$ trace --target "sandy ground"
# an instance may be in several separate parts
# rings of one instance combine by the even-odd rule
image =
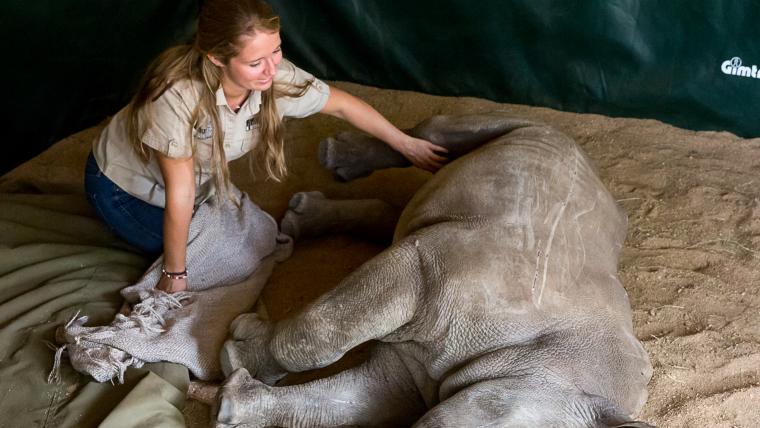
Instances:
[[[547,109],[496,103],[470,98],[447,98],[340,83],[336,84],[368,101],[399,127],[410,127],[433,113],[466,113],[497,109],[554,126],[572,136],[594,160],[605,183],[629,215],[629,232],[620,262],[620,277],[630,297],[636,333],[651,357],[655,373],[649,386],[650,398],[638,417],[662,427],[760,427],[760,192],[760,139],[742,139],[728,133],[687,131],[652,120],[625,119],[568,113]],[[283,215],[292,192],[317,189],[334,198],[378,197],[401,207],[429,175],[412,169],[386,171],[347,184],[335,182],[318,164],[315,151],[320,140],[348,126],[337,119],[321,116],[288,122],[290,177],[283,183],[251,179],[244,161],[233,164],[234,181],[265,209],[278,218]],[[271,318],[282,319],[339,282],[341,278],[382,249],[378,246],[345,235],[299,242],[292,258],[278,266],[262,296]],[[82,166],[91,140],[100,130],[96,126],[65,139],[46,152],[0,179],[5,189],[17,182],[32,182],[40,191],[81,191]],[[301,382],[359,362],[367,353],[366,345],[331,368],[288,378],[288,382]],[[209,407],[192,400],[185,410],[188,426],[207,426]]]

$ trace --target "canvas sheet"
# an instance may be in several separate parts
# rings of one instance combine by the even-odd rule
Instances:
[[[182,410],[189,379],[188,369],[180,365],[168,363],[151,364],[128,372],[123,385],[95,382],[63,363],[60,383],[48,384],[47,378],[53,364],[54,350],[50,347],[56,328],[79,312],[88,315],[92,323],[107,324],[114,316],[123,302],[118,291],[138,279],[148,265],[148,261],[120,242],[100,221],[93,217],[82,194],[0,194],[0,427],[81,427],[96,426],[102,422],[107,426],[152,426],[151,420],[161,419],[163,426],[184,426]]]

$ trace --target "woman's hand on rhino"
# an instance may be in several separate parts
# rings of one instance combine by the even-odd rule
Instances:
[[[398,151],[405,157],[416,167],[432,172],[435,172],[443,166],[449,159],[441,155],[449,152],[446,148],[434,144],[429,141],[409,136],[402,144]]]

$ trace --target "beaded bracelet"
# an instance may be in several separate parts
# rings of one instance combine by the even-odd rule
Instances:
[[[164,267],[162,267],[161,272],[164,276],[170,279],[185,279],[189,276],[188,275],[187,269],[184,270],[180,272],[167,272]]]

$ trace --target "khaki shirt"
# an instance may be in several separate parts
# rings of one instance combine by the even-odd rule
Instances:
[[[134,196],[155,206],[165,207],[165,185],[156,157],[152,155],[147,163],[143,162],[129,143],[125,125],[126,119],[125,108],[118,112],[94,142],[93,153],[98,165],[105,175],[125,191]],[[176,83],[139,114],[151,114],[153,125],[144,131],[141,137],[142,143],[173,159],[192,156],[192,144],[188,135],[192,113],[197,104],[198,96],[205,88],[202,83],[185,80]],[[241,157],[255,147],[259,139],[255,116],[259,112],[262,92],[254,90],[236,114],[228,105],[221,86],[215,93],[224,139],[225,158],[230,161]],[[324,107],[329,96],[329,86],[284,59],[278,66],[275,82],[298,84],[313,79],[313,83],[302,97],[282,97],[275,100],[280,117],[305,117],[318,112]],[[211,156],[213,129],[210,123],[200,125],[193,130],[193,140],[196,145],[195,165],[196,181],[196,206],[208,199],[215,191],[212,176]]]

